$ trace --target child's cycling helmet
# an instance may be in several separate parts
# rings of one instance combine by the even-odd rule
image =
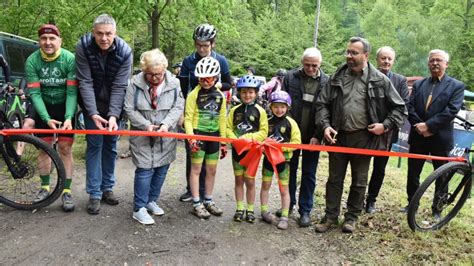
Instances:
[[[195,70],[195,76],[199,78],[202,77],[211,77],[218,76],[220,73],[220,65],[218,61],[212,57],[203,57],[197,64]]]
[[[290,95],[285,91],[283,91],[279,90],[281,91],[276,91],[271,94],[269,100],[270,104],[275,103],[285,103],[288,107],[292,107],[291,106],[292,101]]]
[[[204,41],[202,42],[209,41],[213,42],[216,36],[217,32],[213,25],[208,24],[206,23],[207,24],[202,24],[196,27],[196,28],[193,34],[193,39],[199,41]]]
[[[236,86],[238,91],[239,90],[242,88],[254,88],[257,92],[259,88],[261,83],[260,82],[255,76],[247,75],[245,75],[238,80]]]

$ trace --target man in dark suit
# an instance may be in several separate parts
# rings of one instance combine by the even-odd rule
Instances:
[[[440,156],[448,156],[449,151],[453,148],[453,121],[455,116],[461,108],[463,100],[463,96],[465,87],[463,83],[447,75],[446,70],[448,67],[449,57],[448,53],[442,50],[433,50],[429,52],[428,66],[432,76],[425,78],[414,83],[412,92],[408,106],[409,116],[408,118],[411,125],[411,129],[409,139],[410,148],[409,152],[412,153]],[[421,173],[425,160],[421,159],[409,159],[408,164],[407,189],[408,199],[409,203],[419,186],[420,173]],[[433,160],[433,167],[436,169],[446,162],[445,161]],[[435,193],[439,193],[439,185],[442,179],[437,179],[436,184]],[[433,215],[439,218],[439,210],[433,208]],[[435,206],[436,202],[432,204]]]
[[[409,102],[409,94],[406,77],[391,71],[392,68],[395,61],[395,53],[394,49],[388,46],[385,46],[378,49],[376,54],[377,58],[376,58],[378,69],[388,77],[399,94],[406,104]],[[389,157],[385,157],[375,156],[373,159],[373,169],[368,188],[368,192],[367,196],[365,209],[367,213],[374,213],[376,210],[375,203],[383,182],[385,174],[385,170]],[[398,140],[398,136],[399,128],[393,128],[392,137],[388,149],[390,152],[392,144]]]

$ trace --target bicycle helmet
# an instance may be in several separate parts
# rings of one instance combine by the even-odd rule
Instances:
[[[193,39],[199,41],[204,41],[202,42],[209,41],[213,42],[216,36],[217,32],[213,25],[208,24],[206,23],[207,24],[202,24],[196,27],[196,28],[193,34]]]
[[[276,77],[277,76],[281,78],[283,78],[286,74],[287,71],[284,69],[278,69],[276,73]]]
[[[177,63],[172,66],[173,69],[180,68],[182,67],[182,63],[180,62]]]
[[[201,78],[207,77],[211,77],[218,76],[220,73],[220,65],[219,63],[215,58],[211,57],[203,57],[197,64],[195,70],[195,76],[198,78],[203,77]]]
[[[236,86],[238,91],[239,90],[242,88],[254,88],[257,92],[260,86],[260,81],[254,76],[249,75],[245,75],[238,80]]]
[[[288,107],[292,107],[291,106],[292,101],[290,95],[285,91],[275,91],[270,95],[270,99],[269,100],[270,104],[275,103],[285,103]]]

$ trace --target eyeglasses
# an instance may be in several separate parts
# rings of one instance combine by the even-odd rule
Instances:
[[[145,72],[146,77],[149,79],[153,78],[160,79],[164,77],[165,73],[166,72],[157,73]]]
[[[307,63],[303,64],[304,67],[309,68],[317,68],[320,66],[317,64],[305,64]]]
[[[207,49],[211,47],[211,44],[201,44],[195,43],[195,47],[199,49]]]
[[[356,51],[350,50],[346,50],[345,52],[344,50],[344,55],[347,56],[352,56],[352,57],[356,56],[360,54],[361,53]]]
[[[214,82],[214,77],[200,77],[199,80],[200,82],[204,82],[209,84]]]
[[[444,59],[438,58],[432,58],[427,62],[432,63],[440,63],[445,61]]]

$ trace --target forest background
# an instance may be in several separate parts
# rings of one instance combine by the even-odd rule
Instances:
[[[248,66],[254,67],[259,75],[270,77],[280,68],[290,69],[299,66],[301,55],[305,48],[313,46],[317,0],[159,0],[151,1],[141,0],[101,1],[83,0],[79,1],[5,0],[0,5],[3,9],[0,19],[0,31],[6,32],[37,40],[37,29],[42,23],[53,22],[61,29],[64,48],[73,51],[80,36],[91,30],[94,18],[101,13],[107,13],[113,16],[118,24],[118,34],[128,42],[134,50],[136,64],[141,53],[152,48],[160,48],[167,56],[171,65],[181,60],[194,50],[192,35],[194,28],[199,24],[208,22],[216,26],[218,30],[216,50],[228,58],[232,75],[242,75]],[[442,49],[448,51],[451,57],[448,74],[464,82],[470,90],[474,90],[474,33],[472,29],[473,9],[473,0],[321,0],[318,40],[317,45],[323,56],[322,69],[331,75],[344,60],[343,52],[350,36],[362,36],[369,40],[373,48],[370,58],[374,63],[376,49],[387,44],[397,51],[397,60],[393,70],[407,76],[428,76],[426,60],[430,49]]]

